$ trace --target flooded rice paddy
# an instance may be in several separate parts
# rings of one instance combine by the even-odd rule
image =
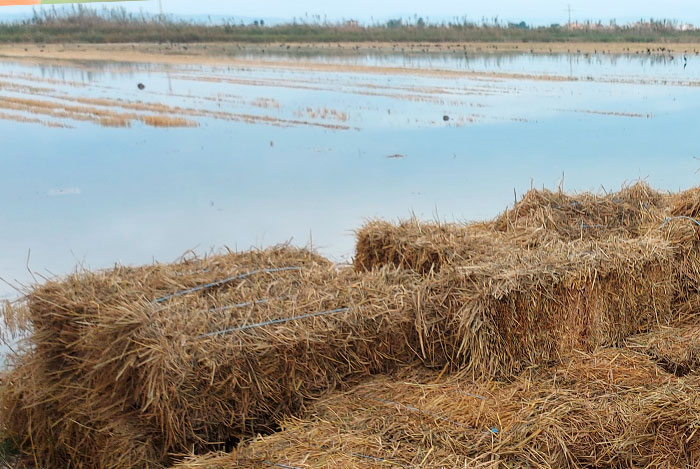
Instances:
[[[297,54],[278,46],[273,50],[245,53],[213,65],[161,64],[97,61],[31,61],[0,58],[0,215],[0,277],[16,287],[72,271],[78,265],[96,269],[119,263],[133,264],[173,260],[189,249],[201,254],[225,246],[239,250],[289,241],[298,245],[311,244],[337,261],[349,260],[353,251],[353,230],[370,217],[469,220],[493,217],[533,185],[577,191],[612,189],[641,177],[658,188],[673,189],[697,184],[700,150],[696,129],[700,116],[700,61],[695,54],[536,54],[411,53]],[[5,282],[0,285],[0,298],[13,298],[17,291]]]

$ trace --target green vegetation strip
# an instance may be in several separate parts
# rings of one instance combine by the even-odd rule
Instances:
[[[456,18],[450,22],[431,24],[419,19],[410,23],[398,18],[381,24],[363,25],[355,21],[340,23],[294,23],[270,26],[259,20],[246,24],[231,22],[219,24],[203,24],[174,20],[161,16],[148,16],[131,14],[122,9],[100,11],[80,5],[66,13],[48,10],[36,12],[34,17],[22,22],[0,24],[0,42],[9,43],[123,43],[146,42],[242,42],[246,43],[309,42],[331,43],[338,42],[408,42],[432,43],[453,42],[581,42],[604,43],[626,42],[631,43],[700,43],[700,29],[684,29],[677,23],[669,20],[641,22],[623,26],[592,23],[569,25],[553,24],[549,26],[531,27],[525,23],[485,23],[479,24]],[[43,3],[64,3],[68,0],[48,0]]]

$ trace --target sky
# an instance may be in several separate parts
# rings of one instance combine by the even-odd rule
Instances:
[[[401,16],[406,17],[416,15],[436,21],[465,16],[470,20],[478,22],[485,18],[492,19],[497,16],[500,21],[525,21],[532,24],[566,23],[570,4],[572,20],[602,20],[606,22],[614,18],[620,23],[636,21],[641,18],[659,18],[674,19],[684,23],[700,24],[700,1],[692,0],[643,1],[631,0],[491,0],[487,2],[480,0],[419,0],[355,0],[351,2],[343,2],[323,0],[259,0],[255,1],[217,0],[147,0],[139,2],[121,2],[116,4],[134,12],[158,13],[160,2],[165,13],[176,15],[209,15],[251,18],[266,18],[289,19],[317,15],[330,20],[353,19],[369,21],[373,18],[380,20]],[[50,8],[50,6],[15,6],[0,8],[0,19],[32,12],[32,8]]]

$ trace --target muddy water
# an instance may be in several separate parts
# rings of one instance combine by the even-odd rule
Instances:
[[[130,264],[173,260],[189,248],[201,253],[224,246],[239,250],[285,242],[314,246],[338,261],[352,258],[353,231],[368,218],[437,217],[448,221],[492,218],[532,185],[554,187],[562,181],[568,191],[610,189],[642,177],[658,188],[675,190],[698,183],[700,144],[694,132],[700,117],[700,59],[693,57],[548,55],[462,56],[458,54],[305,56],[276,54],[242,56],[240,62],[208,66],[70,62],[33,64],[0,60],[0,215],[0,277],[15,285],[33,283],[26,265],[39,278],[69,273],[78,265],[96,269],[118,262]],[[0,297],[15,298],[16,291],[0,282]]]

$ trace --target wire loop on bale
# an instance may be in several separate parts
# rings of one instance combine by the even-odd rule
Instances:
[[[347,312],[350,308],[344,307],[331,310],[316,312],[288,318],[280,318],[259,323],[241,326],[237,327],[208,333],[198,336],[198,338],[205,338],[207,337],[223,335],[244,330],[267,326],[268,325],[284,323],[297,320],[314,317],[331,314],[342,312]]]
[[[301,469],[300,467],[287,465],[279,463],[275,463],[270,461],[264,461],[265,464],[272,466],[279,467],[287,469]]]
[[[252,301],[243,302],[225,306],[210,308],[207,312],[214,312],[225,311],[231,309],[262,304],[266,304],[274,300],[278,300],[285,299],[285,296],[277,296],[279,297],[260,299]]]
[[[665,226],[668,222],[674,219],[686,219],[691,221],[697,225],[700,226],[700,221],[692,217],[688,216],[673,216],[671,217],[666,217],[664,221],[661,226],[661,227]]]
[[[244,273],[206,284],[179,291],[178,292],[155,299],[153,303],[161,303],[167,300],[188,294],[220,286],[233,281],[243,279],[259,273],[270,273],[295,270],[301,270],[301,267],[283,267],[279,268],[268,268],[255,270]]]
[[[397,465],[401,467],[407,468],[411,467],[406,465],[386,459],[378,457],[366,455],[358,452],[351,451],[347,454],[357,457],[374,461],[379,462],[385,462],[389,463],[393,465]]]

